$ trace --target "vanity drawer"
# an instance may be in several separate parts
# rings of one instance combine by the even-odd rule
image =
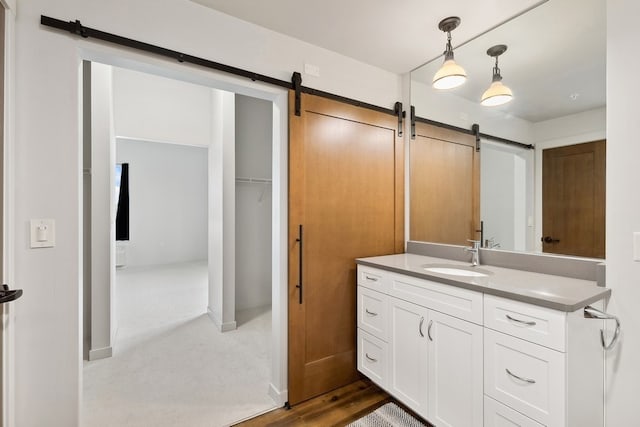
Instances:
[[[358,327],[384,341],[387,341],[388,296],[370,289],[362,286],[358,286],[357,302],[358,318]]]
[[[383,293],[387,293],[389,288],[389,272],[371,267],[359,265],[357,267],[357,284]]]
[[[486,327],[535,343],[564,352],[566,348],[566,313],[542,307],[488,295],[484,295],[484,321]]]
[[[358,336],[358,347],[357,367],[359,371],[381,387],[386,388],[388,361],[388,348],[387,343],[358,328],[357,332]]]
[[[551,349],[527,342],[489,329],[485,329],[484,342],[484,388],[485,394],[535,420],[545,425],[564,425],[566,388],[565,383],[565,354]]]
[[[546,427],[537,422],[502,404],[489,397],[485,396],[484,399],[484,427]]]
[[[465,320],[482,325],[483,309],[482,293],[423,279],[392,273],[390,277],[390,284],[389,295]]]

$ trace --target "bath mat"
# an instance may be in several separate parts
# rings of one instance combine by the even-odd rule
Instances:
[[[347,425],[347,427],[425,427],[428,425],[416,419],[400,407],[393,403],[387,403],[374,411]]]

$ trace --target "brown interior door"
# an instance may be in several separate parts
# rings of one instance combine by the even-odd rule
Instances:
[[[606,141],[592,142],[543,150],[543,185],[543,225],[542,246],[544,252],[599,258],[605,258],[605,183]]]
[[[302,116],[294,115],[294,92],[290,96],[289,233],[289,401],[292,405],[357,380],[356,361],[356,267],[354,258],[403,252],[404,243],[403,228],[403,140],[397,136],[397,119],[393,116],[302,93]]]
[[[480,212],[479,205],[480,183],[480,153],[475,150],[475,136],[418,122],[416,126],[416,138],[410,142],[410,236],[412,240],[451,244],[466,245],[468,239],[480,240]]]

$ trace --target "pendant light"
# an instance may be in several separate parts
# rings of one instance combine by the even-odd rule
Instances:
[[[489,88],[483,93],[481,100],[481,104],[485,106],[496,106],[505,104],[513,99],[513,95],[511,89],[510,89],[502,83],[502,78],[498,64],[498,57],[507,50],[507,45],[497,45],[487,49],[487,54],[492,57],[495,57],[495,66],[493,69],[493,73],[492,82]]]
[[[449,17],[444,19],[439,23],[438,28],[442,31],[447,33],[447,41],[446,48],[444,52],[444,63],[434,76],[432,84],[435,89],[451,89],[459,86],[465,83],[467,76],[465,70],[455,62],[454,55],[451,43],[451,31],[458,27],[461,21],[459,17]]]

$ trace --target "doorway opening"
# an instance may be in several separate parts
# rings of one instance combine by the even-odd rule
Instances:
[[[280,274],[282,260],[278,251],[281,238],[280,196],[282,176],[272,173],[282,162],[279,148],[282,142],[279,110],[283,102],[273,95],[270,100],[215,88],[89,61],[84,63],[85,114],[84,191],[85,292],[84,317],[85,356],[84,369],[84,423],[113,422],[117,410],[123,421],[138,417],[142,426],[155,416],[172,426],[172,415],[192,425],[224,425],[281,405],[286,397],[286,375],[278,368],[282,363],[282,316],[277,298],[282,296]],[[116,242],[116,164],[127,164],[129,178],[130,238]],[[117,395],[126,404],[114,409],[103,397]],[[158,88],[160,79],[168,87]],[[97,189],[102,180],[108,184]]]

